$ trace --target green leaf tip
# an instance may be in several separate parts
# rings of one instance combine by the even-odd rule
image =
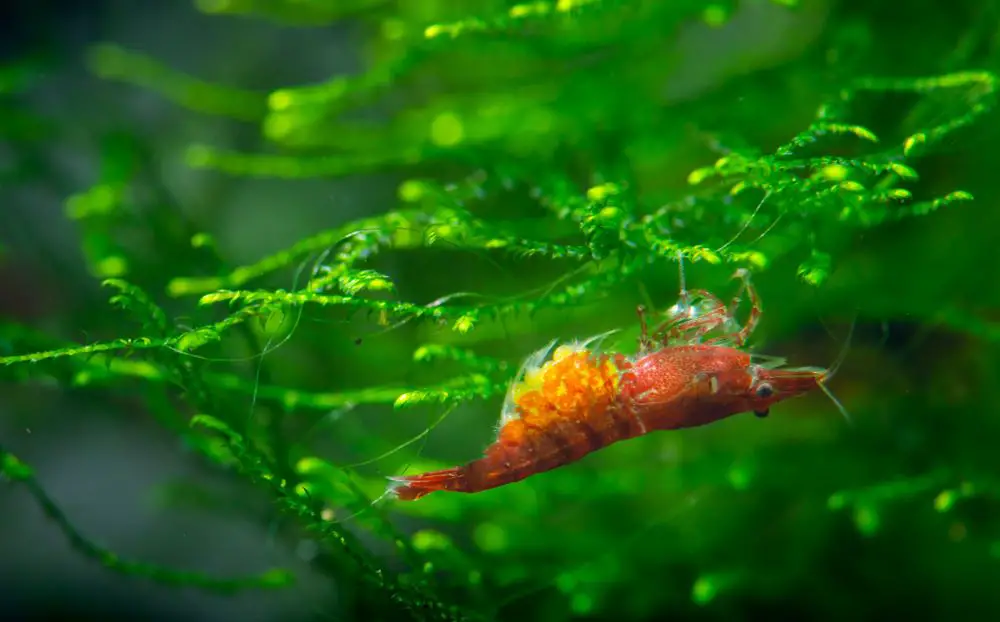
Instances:
[[[903,145],[904,155],[912,155],[912,152],[919,146],[927,142],[927,134],[920,132],[909,137],[905,140]]]
[[[194,294],[198,294],[203,292],[222,288],[224,284],[221,278],[213,277],[178,277],[172,279],[168,282],[167,289],[168,294],[172,297],[177,297]]]
[[[175,349],[182,352],[190,352],[212,342],[221,340],[221,334],[216,330],[209,328],[203,328],[184,333],[176,342]]]
[[[215,240],[209,233],[195,233],[191,238],[190,243],[193,248],[211,248],[215,246]]]
[[[453,545],[452,541],[449,536],[439,531],[431,529],[423,529],[414,533],[412,537],[412,543],[414,549],[421,552],[436,551],[444,551],[450,549]]]
[[[832,260],[829,254],[817,250],[813,250],[809,259],[801,264],[797,270],[797,275],[805,282],[814,286],[818,286],[825,282],[829,274]]]
[[[611,197],[619,195],[621,191],[620,187],[616,184],[610,182],[589,188],[586,193],[588,200],[596,202],[606,200]]]
[[[115,212],[120,208],[124,193],[124,189],[120,186],[107,184],[99,184],[92,187],[85,192],[73,195],[66,201],[66,213],[69,218],[75,220],[83,220],[96,217],[105,217]]]
[[[0,471],[7,477],[12,480],[21,481],[33,478],[34,472],[30,466],[21,461],[11,453],[3,452],[0,458]]]
[[[698,605],[706,605],[712,602],[716,597],[718,593],[718,584],[712,577],[702,576],[697,579],[692,586],[691,593],[692,602]]]
[[[315,456],[308,456],[300,459],[296,462],[295,471],[301,474],[312,474],[327,471],[333,468],[329,463]]]
[[[941,513],[948,512],[955,504],[958,498],[958,496],[954,490],[945,490],[938,494],[935,498],[933,503],[935,510]]]
[[[399,409],[424,403],[434,401],[439,401],[448,397],[446,392],[440,392],[436,393],[428,391],[411,391],[402,394],[396,399],[393,405],[394,409]]]
[[[261,587],[278,588],[288,586],[295,582],[295,575],[290,570],[282,568],[272,568],[258,576],[258,580]]]
[[[453,326],[455,331],[461,334],[465,334],[472,330],[476,320],[476,316],[469,314],[471,315],[463,315],[456,320]]]
[[[432,143],[440,147],[454,147],[463,141],[466,131],[462,118],[456,113],[450,111],[446,111],[437,115],[433,120],[430,127],[430,139]]]
[[[193,428],[200,427],[219,432],[226,436],[232,440],[241,440],[242,436],[231,428],[228,424],[217,418],[206,414],[198,414],[193,416],[189,422],[189,426]]]

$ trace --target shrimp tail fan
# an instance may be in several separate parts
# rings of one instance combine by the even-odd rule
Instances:
[[[433,492],[444,490],[458,492],[465,492],[466,484],[465,474],[459,466],[445,469],[412,476],[404,476],[390,477],[389,492],[399,500],[408,501],[416,500]]]

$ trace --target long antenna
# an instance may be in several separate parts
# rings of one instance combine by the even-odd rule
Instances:
[[[849,351],[857,321],[858,314],[856,312],[851,323],[846,341],[837,358],[826,373],[822,375],[818,382],[818,386],[827,396],[837,408],[851,427],[855,426],[853,420],[849,413],[839,400],[835,396],[826,384],[836,373],[842,365]]]
[[[852,319],[845,343],[837,357],[828,370],[822,377],[821,383],[828,382],[836,373],[842,365],[846,358],[851,346],[854,331],[856,326],[858,314],[857,311]]]
[[[716,250],[716,252],[720,252],[726,249],[740,237],[748,228],[766,201],[770,196],[772,190],[768,189],[747,220],[739,231],[727,242]],[[757,238],[758,240],[765,234],[763,234]],[[764,233],[770,230],[770,226]]]

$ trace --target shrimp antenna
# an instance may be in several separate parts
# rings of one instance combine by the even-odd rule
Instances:
[[[822,382],[826,382],[832,379],[844,362],[849,352],[852,341],[854,331],[856,326],[858,313],[856,312],[851,322],[846,340],[840,352],[835,360],[824,376]]]
[[[851,416],[847,410],[822,380],[818,384],[819,387],[832,402],[847,422],[849,426],[854,427],[854,422]]]
[[[604,339],[621,331],[621,329],[612,329],[587,338],[576,344],[581,348],[588,348],[595,344],[595,348],[601,346]]]
[[[716,249],[716,252],[720,252],[726,249],[740,237],[748,228],[761,209],[765,202],[770,196],[772,190],[768,189],[747,220],[739,231],[727,242],[720,247]],[[761,236],[756,239],[759,239],[770,230],[770,226]],[[772,224],[777,223],[776,219]]]
[[[843,347],[837,358],[826,373],[821,377],[818,383],[819,387],[833,403],[851,427],[855,426],[852,418],[847,410],[843,405],[835,396],[826,384],[836,373],[844,362],[849,351],[853,335],[857,320],[857,314],[856,312],[851,322],[847,338]]]

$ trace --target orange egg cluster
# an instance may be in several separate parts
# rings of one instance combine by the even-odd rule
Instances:
[[[539,368],[527,371],[524,378],[513,390],[513,401],[520,417],[538,426],[544,426],[546,421],[553,418],[576,420],[605,412],[618,395],[620,371],[616,361],[606,355],[596,355],[587,349],[575,349],[569,346],[560,346],[553,354],[552,358]]]

